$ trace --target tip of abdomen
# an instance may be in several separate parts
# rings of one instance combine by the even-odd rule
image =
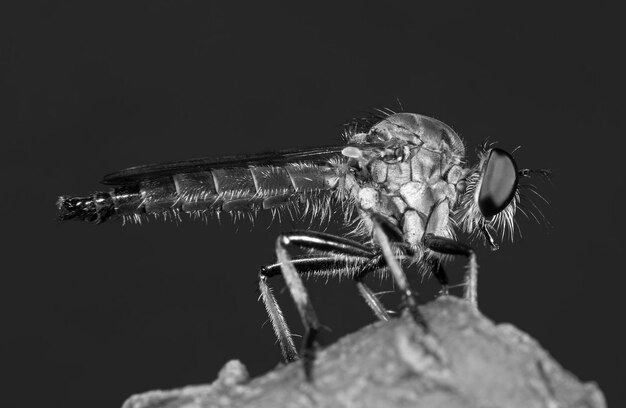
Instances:
[[[113,214],[111,206],[100,203],[97,201],[108,201],[103,196],[100,200],[97,196],[89,197],[80,197],[60,196],[56,203],[58,211],[57,219],[64,221],[73,219],[91,222],[99,223],[103,222]]]

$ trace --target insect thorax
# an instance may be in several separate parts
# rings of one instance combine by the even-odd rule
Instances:
[[[462,141],[452,129],[438,120],[415,114],[402,113],[392,115],[373,126],[366,134],[355,135],[356,139],[360,139],[370,143],[383,143],[391,147],[387,150],[398,152],[398,158],[376,158],[360,165],[362,170],[349,177],[354,177],[351,195],[357,203],[361,214],[372,211],[385,215],[398,225],[404,233],[406,242],[417,249],[425,232],[452,238],[453,232],[450,217],[459,196],[465,187],[461,180],[467,171],[462,165],[465,149]],[[373,225],[368,225],[367,217],[363,217],[367,231],[371,233]],[[410,153],[402,156],[402,151]]]

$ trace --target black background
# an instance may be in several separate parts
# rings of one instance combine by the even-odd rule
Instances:
[[[551,167],[555,172],[553,184],[537,183],[552,205],[541,205],[551,226],[520,220],[524,236],[494,252],[479,248],[481,310],[496,322],[511,322],[537,339],[560,363],[583,380],[597,380],[611,406],[625,406],[624,307],[624,178],[623,31],[624,7],[612,4],[517,6],[380,2],[300,6],[262,2],[150,1],[115,2],[44,1],[4,4],[1,18],[0,103],[2,146],[2,312],[4,394],[30,406],[116,408],[130,393],[211,381],[225,361],[239,357],[256,376],[280,362],[280,353],[257,296],[255,280],[258,267],[275,259],[271,249],[277,232],[297,227],[298,223],[272,224],[265,214],[253,229],[249,223],[151,222],[140,227],[113,222],[100,226],[55,222],[55,198],[61,194],[85,194],[99,189],[101,175],[132,165],[197,157],[337,143],[343,122],[365,110],[385,106],[425,114],[447,122],[466,140],[472,161],[474,147],[488,136],[507,149],[523,146],[515,155],[520,167]],[[374,320],[351,283],[309,283],[321,320],[333,330],[325,335],[327,343]],[[296,332],[302,332],[291,302],[285,292],[279,297]],[[420,286],[423,301],[431,300],[438,287],[430,281]],[[461,280],[462,261],[449,267],[453,280]],[[386,304],[395,309],[398,298],[384,296]]]

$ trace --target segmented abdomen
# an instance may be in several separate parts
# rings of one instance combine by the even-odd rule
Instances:
[[[339,168],[330,164],[326,166],[303,163],[280,166],[268,166],[216,169],[200,172],[177,174],[156,179],[151,179],[117,188],[110,192],[100,192],[89,198],[70,197],[61,197],[58,203],[62,219],[77,218],[89,221],[102,222],[111,217],[118,216],[136,219],[143,214],[157,214],[175,212],[199,213],[224,211],[228,212],[258,209],[269,209],[282,206],[299,197],[315,193],[330,192],[336,188],[340,180]]]

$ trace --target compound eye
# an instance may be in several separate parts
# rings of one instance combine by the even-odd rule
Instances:
[[[489,156],[483,166],[482,173],[482,180],[478,200],[478,206],[483,216],[488,219],[502,211],[511,201],[515,195],[518,182],[517,167],[511,155],[502,149],[494,148],[489,152]]]

